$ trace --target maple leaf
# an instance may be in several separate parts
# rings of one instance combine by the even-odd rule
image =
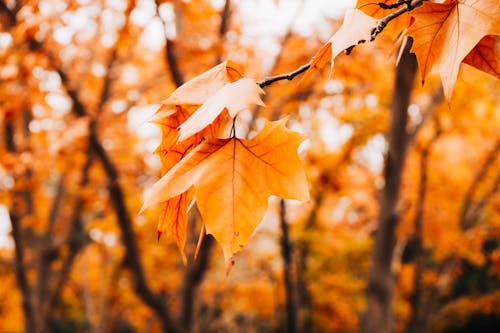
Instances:
[[[159,156],[162,162],[164,172],[167,171],[177,162],[176,159],[173,162],[170,158],[172,154],[169,155],[169,153],[173,148],[177,141],[178,136],[178,132],[177,127],[181,124],[189,117],[189,112],[185,109],[177,105],[175,112],[167,116],[157,120],[153,122],[160,126],[162,133],[162,139],[160,145],[155,149],[155,153]],[[179,152],[179,149],[176,150]]]
[[[190,140],[180,143],[176,143],[178,135],[177,127],[189,117],[189,113],[184,108],[177,106],[177,112],[156,121],[162,130],[162,140],[155,152],[160,158],[162,165],[163,173],[167,172],[185,156],[192,147],[201,141],[201,137],[194,137]],[[166,233],[174,238],[178,246],[184,265],[188,264],[184,251],[186,241],[188,204],[191,200],[193,196],[193,191],[187,191],[160,203],[160,211],[157,228],[158,240],[165,231]]]
[[[193,113],[189,119],[179,126],[179,141],[182,141],[205,128],[210,124],[226,109],[231,117],[235,117],[237,113],[253,104],[264,106],[264,104],[260,97],[264,92],[258,85],[254,79],[243,78],[232,83],[228,83],[209,98],[206,101],[200,108]]]
[[[162,131],[162,141],[155,151],[161,160],[163,173],[167,172],[185,156],[189,151],[199,144],[205,135],[213,136],[223,117],[194,136],[183,142],[177,142],[179,135],[178,127],[202,104],[212,95],[228,83],[238,79],[242,76],[237,69],[237,65],[230,61],[226,61],[187,82],[172,93],[162,104],[156,113],[154,122],[160,126]],[[186,239],[188,205],[193,196],[193,191],[187,191],[160,203],[160,212],[157,230],[159,239],[165,231],[175,239],[181,254],[184,264],[188,263],[184,251]]]
[[[176,112],[175,105],[189,106],[198,106],[202,104],[211,96],[228,83],[235,81],[241,78],[238,65],[231,61],[227,60],[190,80],[179,87],[162,102],[162,107],[156,112],[155,119],[160,119]]]
[[[181,254],[184,265],[187,265],[187,259],[184,250],[187,232],[187,220],[188,206],[195,192],[191,189],[160,203],[160,209],[159,220],[157,230],[159,239],[162,234],[167,231],[168,235],[174,238]]]
[[[500,36],[494,36],[490,35],[483,38],[465,58],[463,62],[496,77],[496,78],[500,79]]]
[[[440,75],[446,98],[450,100],[458,74],[460,64],[485,35],[500,35],[500,0],[463,0],[461,1],[451,1],[443,4],[427,2],[412,12],[415,21],[406,33],[414,38],[413,51],[417,57],[423,82],[432,68],[436,65]]]
[[[356,45],[361,41],[369,41],[371,38],[372,30],[377,26],[377,20],[357,9],[348,9],[345,14],[343,23],[337,31],[317,53],[313,58],[313,61],[308,72],[315,68],[322,68],[329,61],[333,70],[334,60],[340,52],[354,45]]]
[[[162,202],[183,193],[193,185],[195,189],[195,198],[208,233],[212,234],[221,245],[227,262],[230,262],[231,257],[242,248],[264,216],[270,195],[276,195],[288,199],[309,200],[307,181],[303,168],[297,154],[297,148],[304,138],[301,134],[288,130],[285,126],[286,118],[275,122],[266,122],[265,127],[253,139],[247,140],[234,137],[223,139],[210,139],[197,146],[154,185],[144,203],[143,208]]]

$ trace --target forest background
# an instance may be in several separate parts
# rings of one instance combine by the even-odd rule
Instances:
[[[308,203],[271,197],[269,211],[244,249],[234,256],[235,265],[227,276],[223,253],[212,237],[206,236],[196,262],[193,258],[202,222],[195,208],[189,215],[185,267],[174,238],[166,234],[157,240],[158,208],[138,214],[148,189],[160,178],[162,164],[154,152],[163,136],[158,125],[149,122],[162,101],[180,85],[229,58],[243,74],[258,81],[299,68],[309,61],[341,25],[345,10],[368,1],[267,1],[95,0],[0,1],[1,26],[0,41],[0,332],[357,332],[361,327],[368,332],[490,332],[500,329],[500,155],[500,87],[498,79],[464,64],[450,99],[445,99],[438,75],[427,76],[424,86],[414,58],[395,43],[405,20],[394,20],[372,43],[365,43],[336,58],[334,69],[311,70],[305,79],[279,80],[263,88],[266,107],[252,108],[238,115],[242,128],[251,134],[263,126],[264,119],[275,120],[288,115],[288,127],[307,136],[299,151],[308,179],[311,199]],[[379,263],[388,267],[382,274],[373,274],[375,235],[385,234],[383,228],[395,237],[389,255]],[[376,229],[385,214],[390,223]],[[373,4],[362,9],[374,15]],[[498,59],[500,41],[494,47]]]

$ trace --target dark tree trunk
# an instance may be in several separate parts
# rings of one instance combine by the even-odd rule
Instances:
[[[396,227],[399,221],[399,215],[397,209],[397,205],[399,197],[399,191],[407,144],[407,136],[406,129],[408,115],[407,111],[409,104],[411,91],[416,73],[417,65],[415,55],[409,53],[412,44],[410,39],[406,45],[397,69],[391,109],[392,117],[388,139],[388,146],[384,174],[385,186],[380,195],[378,225],[374,241],[371,267],[366,291],[367,305],[362,324],[362,333],[389,333],[393,331],[393,321],[392,304],[394,289],[394,280],[391,270],[391,265],[396,239]]]
[[[286,211],[285,202],[282,198],[280,201],[280,225],[282,233],[281,242],[281,250],[284,266],[283,270],[286,302],[286,313],[287,333],[297,333],[297,307],[295,294],[292,255],[292,246],[290,240],[288,226],[286,219]]]

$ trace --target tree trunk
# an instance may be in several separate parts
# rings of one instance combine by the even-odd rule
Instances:
[[[393,323],[392,302],[394,290],[394,280],[391,270],[391,265],[396,238],[396,227],[399,221],[399,215],[397,208],[401,178],[405,157],[407,142],[407,136],[406,129],[408,116],[407,111],[409,105],[411,90],[415,77],[417,66],[414,54],[409,53],[412,42],[409,38],[397,67],[391,112],[392,117],[388,139],[388,146],[384,174],[385,186],[380,195],[378,225],[374,241],[371,268],[366,293],[367,305],[362,324],[362,333],[390,333],[393,329]]]
[[[292,261],[292,249],[289,234],[288,225],[286,219],[286,211],[285,202],[282,198],[280,201],[280,225],[282,233],[281,242],[281,251],[284,264],[283,270],[286,302],[287,333],[297,333],[297,307],[295,295]]]

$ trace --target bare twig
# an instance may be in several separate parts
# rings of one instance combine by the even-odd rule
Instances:
[[[293,80],[295,77],[308,70],[312,64],[312,60],[306,64],[301,66],[293,71],[287,73],[274,76],[270,77],[256,83],[262,88],[268,86],[278,81],[285,80]]]

